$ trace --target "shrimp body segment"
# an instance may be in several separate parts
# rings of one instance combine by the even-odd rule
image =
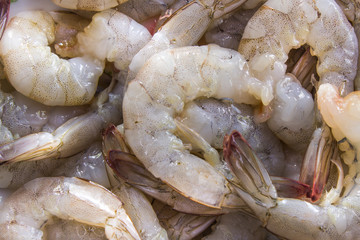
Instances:
[[[0,239],[43,239],[43,233],[41,227],[54,216],[64,219],[73,220],[95,226],[104,227],[106,235],[108,239],[140,239],[131,221],[122,206],[122,202],[113,194],[103,187],[94,183],[76,178],[54,177],[50,178],[40,178],[30,181],[11,195],[3,204],[0,215],[0,224],[1,234]]]
[[[64,8],[76,10],[97,11],[101,11],[115,7],[120,4],[128,1],[126,0],[74,0],[52,0],[53,3],[59,6]]]
[[[306,44],[310,46],[312,55],[316,55],[318,59],[317,72],[320,78],[320,83],[332,83],[338,87],[343,96],[354,90],[354,85],[353,80],[355,76],[358,56],[358,42],[353,28],[346,18],[340,7],[332,0],[295,0],[287,1],[269,0],[260,8],[250,20],[244,32],[243,37],[239,45],[239,52],[248,60],[250,60],[250,65],[254,69],[261,72],[268,66],[272,68],[275,61],[279,61],[285,64],[290,50]],[[262,101],[269,102],[268,98]]]
[[[61,59],[55,54],[52,53],[49,46],[54,40],[54,36],[55,25],[53,19],[48,13],[41,11],[34,11],[32,12],[22,12],[11,20],[5,31],[2,39],[0,43],[0,52],[6,74],[11,83],[17,91],[30,98],[46,105],[79,105],[88,103],[93,97],[95,93],[99,76],[103,73],[104,62],[86,56],[73,58],[69,60]]]
[[[151,35],[147,29],[143,26],[124,14],[112,9],[110,9],[98,13],[94,15],[91,22],[84,30],[84,32],[80,32],[77,36],[81,51],[86,54],[98,59],[114,62],[115,67],[120,70],[126,70],[132,59],[137,52],[144,47],[147,42],[151,39]]]
[[[175,136],[176,126],[175,117],[182,112],[185,104],[199,97],[212,97],[219,98],[226,97],[233,98],[236,102],[253,104],[258,102],[252,95],[248,93],[248,89],[258,81],[249,74],[247,63],[238,52],[212,45],[197,47],[186,47],[166,50],[151,57],[137,75],[135,79],[129,83],[124,99],[123,106],[125,137],[136,156],[155,177],[159,178],[184,195],[202,204],[214,207],[221,207],[223,201],[230,190],[227,185],[226,179],[208,163],[188,151],[182,141]]]

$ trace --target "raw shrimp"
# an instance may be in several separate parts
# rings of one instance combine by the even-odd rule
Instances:
[[[43,239],[43,234],[41,227],[54,216],[64,219],[72,219],[84,223],[105,228],[105,232],[108,239],[140,239],[130,219],[123,208],[122,202],[113,194],[103,187],[94,183],[75,178],[53,177],[55,178],[38,178],[29,182],[19,189],[6,199],[1,209],[0,218],[1,239]]]
[[[33,11],[31,12],[23,12],[12,18],[5,31],[2,39],[0,42],[0,51],[6,74],[9,80],[16,90],[28,97],[47,105],[78,105],[88,103],[93,97],[95,93],[99,76],[103,73],[104,62],[99,60],[84,56],[65,60],[52,53],[49,46],[54,40],[54,33],[55,25],[53,19],[48,13],[40,11]]]
[[[100,134],[103,128],[109,123],[119,123],[121,120],[121,109],[123,86],[121,82],[117,82],[113,88],[111,83],[109,88],[100,93],[98,102],[92,106],[90,111],[82,115],[72,118],[57,128],[52,133],[46,132],[39,132],[25,136],[7,144],[0,146],[0,163],[9,162],[14,162],[28,160],[37,160],[49,158],[61,158],[70,156],[79,152],[87,148],[92,143],[100,138]]]
[[[277,68],[276,64],[285,64],[289,51],[293,48],[298,48],[307,43],[311,48],[312,54],[317,56],[319,60],[317,68],[317,72],[320,78],[320,84],[328,82],[334,84],[339,87],[341,94],[345,95],[353,91],[354,87],[353,80],[356,73],[356,66],[358,55],[358,45],[356,36],[353,28],[340,8],[334,0],[295,0],[287,1],[269,0],[259,9],[249,21],[239,46],[239,51],[250,63],[252,70],[261,72],[269,68]],[[263,75],[262,81],[269,81],[270,86],[277,83],[269,76]],[[263,98],[262,101],[266,106],[271,100],[273,96],[271,93],[267,98]],[[283,71],[284,68],[279,67],[279,71]]]
[[[90,24],[81,32],[77,35],[80,51],[97,59],[103,60],[107,60],[114,63],[115,67],[120,70],[127,70],[129,64],[136,53],[145,46],[145,45],[151,38],[149,31],[144,27],[129,17],[115,10],[109,9],[110,10],[103,11],[94,15]]]
[[[310,52],[318,57],[317,73],[320,79],[319,83],[332,82],[338,86],[343,96],[354,90],[354,81],[358,51],[358,45],[356,36],[353,28],[346,18],[339,6],[334,1],[320,0],[314,1],[308,0],[274,1],[270,0],[265,3],[254,15],[249,21],[239,45],[239,52],[249,61],[249,65],[255,76],[268,85],[266,93],[260,96],[264,105],[268,105],[272,112],[269,116],[268,125],[279,138],[294,149],[304,151],[315,128],[316,121],[314,110],[314,102],[310,93],[302,87],[295,77],[289,74],[285,74],[288,55],[292,48],[298,48],[305,44],[310,45]]]
[[[245,0],[223,0],[219,1],[213,0],[206,0],[204,1],[196,0],[190,2],[175,12],[167,22],[154,34],[152,38],[134,57],[129,67],[134,76],[144,64],[149,57],[156,53],[166,49],[171,48],[193,45],[200,39],[210,24],[213,18],[219,17],[239,7]]]
[[[128,1],[126,0],[74,0],[52,0],[53,3],[63,8],[71,9],[76,10],[97,11],[102,11],[111,8],[115,7],[120,4],[121,4]]]
[[[256,156],[250,147],[238,132],[234,132],[224,140],[224,155],[233,172],[237,177],[233,183],[238,193],[255,213],[258,218],[263,222],[263,226],[276,235],[289,239],[357,239],[359,235],[360,231],[358,218],[359,214],[359,193],[360,189],[358,183],[352,186],[349,192],[341,195],[343,184],[343,171],[340,161],[333,160],[338,169],[339,174],[336,188],[332,188],[321,200],[319,205],[312,204],[306,201],[289,198],[282,198],[277,196],[277,192],[267,172],[261,162]]]
[[[232,98],[238,103],[259,103],[249,92],[251,88],[257,86],[258,80],[251,76],[246,62],[238,52],[212,45],[198,47],[186,47],[166,50],[151,57],[146,63],[134,80],[130,82],[124,97],[123,110],[125,137],[135,155],[155,177],[160,179],[184,195],[202,204],[214,207],[221,207],[224,200],[230,192],[226,179],[208,163],[189,152],[181,140],[174,135],[177,128],[174,117],[182,112],[185,104],[199,97]]]

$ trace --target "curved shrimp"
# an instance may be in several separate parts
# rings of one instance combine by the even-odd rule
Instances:
[[[188,151],[182,141],[174,135],[176,128],[175,118],[183,109],[185,104],[199,97],[212,97],[219,98],[228,97],[239,103],[257,103],[256,99],[247,90],[256,85],[259,81],[250,75],[247,64],[240,54],[235,51],[213,45],[198,47],[186,47],[166,50],[151,57],[137,75],[135,79],[129,83],[123,102],[123,112],[125,137],[136,156],[155,177],[160,179],[184,195],[205,205],[216,207],[220,207],[225,198],[230,192],[226,179],[208,163]]]
[[[53,54],[49,46],[54,40],[54,31],[55,25],[53,19],[48,13],[40,11],[34,11],[32,12],[23,12],[12,18],[5,31],[2,39],[0,42],[0,51],[4,66],[5,71],[9,80],[16,90],[28,97],[47,105],[78,105],[88,103],[93,97],[95,93],[99,76],[103,73],[104,62],[86,56],[82,57],[73,58],[69,60],[60,59],[57,55]]]
[[[53,177],[55,178],[38,178],[27,183],[8,197],[2,206],[0,216],[1,239],[43,239],[43,233],[41,229],[52,216],[56,216],[63,219],[72,219],[84,223],[105,228],[105,232],[108,239],[140,239],[130,219],[123,208],[122,202],[113,194],[105,188],[94,183],[75,178]]]
[[[343,170],[339,161],[334,161],[340,173],[338,179],[336,188],[332,188],[321,200],[319,205],[312,204],[306,201],[295,199],[278,197],[277,192],[267,172],[261,162],[256,156],[250,147],[239,133],[235,132],[229,136],[224,140],[225,158],[238,179],[233,183],[237,192],[253,211],[266,228],[270,231],[279,236],[294,240],[301,239],[357,239],[360,232],[359,223],[359,193],[360,189],[358,183],[353,186],[350,191],[341,195],[343,183]]]
[[[254,71],[262,71],[268,67],[275,68],[274,62],[285,63],[289,52],[292,48],[298,48],[306,43],[310,46],[312,54],[317,56],[320,59],[317,67],[317,72],[320,78],[320,84],[328,82],[338,86],[342,95],[345,95],[353,91],[354,87],[353,79],[356,73],[356,66],[358,55],[358,45],[356,36],[353,28],[340,8],[334,0],[297,0],[285,1],[269,0],[261,7],[249,21],[244,33],[238,49],[246,59],[250,61],[250,65]],[[274,84],[275,82],[265,75],[262,81],[273,81],[270,85]],[[272,96],[269,95],[269,99],[262,99],[265,105],[269,103]]]
[[[0,49],[5,68],[4,68],[9,80],[16,90],[28,97],[47,105],[76,105],[85,104],[92,100],[96,90],[99,77],[103,71],[105,59],[115,63],[115,67],[121,70],[126,69],[134,55],[140,50],[151,37],[147,29],[123,14],[114,10],[106,10],[93,16],[91,23],[83,31],[77,35],[77,46],[79,53],[83,57],[74,57],[69,60],[61,59],[50,51],[49,45],[54,41],[54,30],[55,26],[53,18],[47,13],[38,11],[21,13],[12,20],[5,32],[4,38],[0,43]],[[23,67],[20,72],[19,67]]]
[[[63,8],[71,9],[76,10],[97,11],[101,11],[118,6],[118,5],[126,2],[129,0],[74,0],[52,0],[53,3]]]
[[[268,125],[280,139],[293,148],[299,150],[304,150],[308,144],[312,133],[315,129],[316,120],[314,112],[314,102],[311,96],[291,74],[285,74],[288,55],[292,48],[298,48],[305,44],[309,44],[311,53],[319,58],[317,70],[320,79],[319,83],[331,82],[337,85],[343,96],[354,90],[354,79],[356,72],[356,65],[358,53],[358,44],[354,30],[339,6],[334,1],[320,0],[303,0],[277,1],[269,0],[253,16],[246,27],[238,50],[249,62],[253,74],[266,84],[266,93],[259,96],[265,106],[271,104],[269,108],[273,109]]]

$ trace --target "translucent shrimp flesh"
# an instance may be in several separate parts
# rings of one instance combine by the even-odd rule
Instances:
[[[129,64],[136,53],[145,46],[145,45],[151,38],[149,31],[143,26],[124,14],[114,10],[110,9],[101,12],[94,15],[91,22],[84,30],[77,35],[80,51],[84,54],[89,55],[96,59],[105,60],[105,59],[110,62],[114,62],[115,67],[119,70],[127,70]]]
[[[1,239],[43,239],[43,232],[40,228],[54,216],[64,219],[72,219],[84,223],[105,228],[105,232],[108,239],[140,239],[130,219],[123,208],[122,203],[115,195],[103,187],[94,183],[75,178],[53,177],[55,178],[38,178],[27,183],[8,197],[2,206],[1,210],[0,219]]]

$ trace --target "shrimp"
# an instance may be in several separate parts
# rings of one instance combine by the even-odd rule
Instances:
[[[64,219],[74,219],[80,222],[105,228],[105,232],[108,239],[140,239],[131,220],[123,208],[123,203],[113,194],[105,188],[97,184],[76,178],[55,177],[53,178],[38,178],[27,183],[8,197],[2,206],[0,216],[1,239],[43,239],[43,233],[41,228],[54,216]]]
[[[217,18],[239,7],[245,0],[221,0],[223,1],[208,0],[204,1],[196,0],[187,4],[175,12],[167,22],[154,34],[152,38],[134,57],[129,67],[134,76],[144,64],[148,58],[152,56],[153,54],[169,48],[179,47],[192,45],[198,42],[210,24],[213,18]]]
[[[5,31],[2,39],[0,42],[0,52],[6,74],[9,80],[16,90],[32,99],[47,105],[78,105],[88,103],[94,96],[97,85],[98,78],[102,74],[105,62],[85,56],[65,60],[52,53],[49,46],[54,40],[54,31],[55,27],[53,19],[48,13],[40,11],[33,11],[31,12],[23,12],[12,18]]]
[[[123,14],[113,10],[108,10],[94,15],[90,24],[81,32],[77,34],[77,50],[82,57],[75,57],[68,60],[61,59],[50,51],[48,45],[54,41],[54,29],[55,25],[53,19],[48,13],[39,11],[31,12],[24,12],[13,18],[6,31],[3,39],[0,43],[0,49],[5,68],[4,69],[10,82],[16,90],[28,97],[47,105],[77,105],[89,103],[95,93],[99,77],[103,71],[105,59],[115,63],[115,67],[121,70],[125,70],[133,57],[145,44],[150,38],[150,34],[147,29]],[[18,71],[18,66],[24,66],[26,70]],[[31,27],[25,29],[25,25]],[[17,63],[21,59],[21,65]],[[43,57],[39,59],[40,53]]]
[[[314,110],[314,101],[310,93],[290,74],[285,74],[288,55],[292,48],[298,48],[305,44],[310,45],[310,52],[319,58],[317,70],[320,79],[318,83],[332,82],[338,86],[343,96],[354,90],[354,81],[358,51],[358,45],[356,36],[353,28],[340,8],[333,0],[329,1],[320,0],[314,1],[308,0],[275,1],[269,0],[261,7],[248,22],[238,49],[248,61],[254,75],[267,84],[267,93],[260,96],[263,104],[273,110],[269,116],[268,125],[280,139],[294,149],[304,151],[309,142],[312,133],[315,129],[316,121]]]
[[[334,0],[297,0],[285,1],[269,0],[261,7],[249,21],[239,45],[239,51],[250,63],[251,68],[256,71],[263,71],[268,68],[276,68],[274,63],[283,64],[286,62],[289,51],[293,48],[298,48],[306,43],[310,46],[312,54],[317,56],[320,59],[317,67],[317,72],[320,78],[320,84],[328,82],[337,85],[342,95],[345,95],[353,91],[354,87],[353,79],[356,73],[356,66],[358,55],[358,45],[356,36],[353,28],[340,8]],[[262,81],[270,81],[269,85],[277,83],[269,76],[263,75]],[[270,94],[268,99],[261,99],[266,106],[274,96]],[[284,68],[279,67],[279,71],[283,71]]]
[[[234,132],[224,140],[224,154],[225,158],[233,172],[238,177],[232,183],[238,193],[244,200],[267,229],[278,236],[290,239],[357,239],[360,232],[358,217],[359,215],[359,186],[357,182],[349,192],[341,195],[344,177],[341,162],[337,159],[333,160],[339,172],[337,185],[323,196],[318,206],[303,200],[278,197],[277,192],[267,172],[262,164],[250,147],[238,132]]]
[[[76,10],[97,11],[101,11],[115,7],[119,5],[120,4],[127,2],[129,0],[77,0],[75,1],[71,0],[52,0],[53,3],[63,8],[71,9]]]
[[[208,163],[188,151],[182,141],[174,135],[176,128],[175,116],[182,112],[185,104],[199,97],[232,98],[238,103],[255,104],[259,102],[247,90],[257,85],[258,80],[252,77],[248,69],[247,63],[239,53],[233,50],[225,49],[215,45],[196,47],[186,47],[166,50],[151,57],[137,75],[135,79],[129,83],[123,102],[123,112],[125,136],[130,147],[136,156],[153,175],[191,199],[208,206],[220,208],[227,195],[231,192],[226,179]]]

